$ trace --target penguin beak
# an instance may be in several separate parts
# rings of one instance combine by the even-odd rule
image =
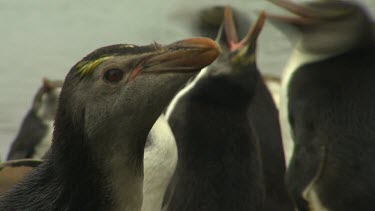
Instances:
[[[234,51],[235,50],[239,47],[238,44],[238,37],[236,28],[234,20],[232,11],[230,7],[228,6],[226,6],[224,13],[224,28],[226,36],[227,42],[227,43],[229,46],[230,51]]]
[[[154,54],[147,58],[142,64],[143,72],[148,73],[158,73],[177,72],[179,73],[196,72],[207,66],[213,62],[217,58],[221,51],[219,46],[212,40],[208,38],[191,38],[172,43],[172,44],[162,47],[159,53]]]
[[[330,3],[329,1],[325,1],[313,2],[315,6],[320,6],[318,7],[312,7],[312,5],[301,5],[289,0],[267,0],[272,3],[283,8],[298,16],[295,17],[291,17],[269,14],[268,19],[282,22],[287,23],[298,26],[310,25],[325,21],[327,20],[339,18],[348,15],[350,12],[350,10],[346,8],[328,7],[324,7],[326,3]]]
[[[239,46],[245,46],[247,49],[247,53],[249,56],[249,53],[253,53],[255,52],[250,52],[251,48],[253,50],[255,50],[256,43],[261,31],[262,31],[266,18],[266,14],[263,10],[259,15],[259,16],[256,22],[249,30],[246,36],[239,42]]]
[[[227,6],[224,13],[224,28],[226,33],[227,41],[229,45],[230,51],[233,52],[239,51],[239,52],[232,61],[245,61],[245,63],[254,62],[256,57],[254,56],[256,47],[256,42],[263,27],[266,17],[266,15],[264,11],[261,12],[255,24],[252,25],[247,34],[239,43],[238,38],[233,17],[231,10],[229,6]]]

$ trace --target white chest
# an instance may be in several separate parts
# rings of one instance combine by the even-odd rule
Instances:
[[[291,127],[288,118],[289,113],[288,110],[288,105],[289,101],[288,96],[288,86],[294,74],[298,68],[305,64],[314,62],[322,60],[331,56],[332,55],[314,55],[303,52],[295,48],[291,55],[289,60],[283,72],[282,76],[282,80],[280,94],[280,102],[279,115],[282,133],[283,143],[285,155],[286,164],[288,167],[294,148],[294,144],[291,133]]]
[[[152,144],[145,148],[144,157],[144,173],[143,198],[142,211],[150,211],[161,210],[161,208],[165,192],[176,167],[178,157],[177,148],[174,136],[164,115],[161,115],[154,125],[149,134],[148,138],[151,143]]]

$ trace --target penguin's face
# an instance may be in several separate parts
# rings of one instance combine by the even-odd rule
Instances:
[[[291,1],[281,0],[268,0],[284,8],[298,16],[296,17],[288,17],[273,15],[269,16],[272,22],[288,35],[292,37],[292,41],[297,43],[297,47],[303,51],[315,54],[333,54],[337,52],[342,52],[355,46],[361,45],[364,40],[367,41],[371,36],[371,22],[365,10],[355,3],[347,1],[336,0],[314,1],[303,4],[298,4]],[[297,31],[298,37],[293,36]]]
[[[110,46],[99,49],[90,54],[74,66],[67,76],[60,97],[59,114],[69,115],[70,120],[73,124],[84,128],[85,134],[90,140],[116,140],[148,133],[148,131],[179,88],[194,74],[214,60],[219,55],[219,48],[212,40],[205,38],[194,38],[181,41],[165,46],[155,44],[147,46],[121,45]],[[131,127],[131,131],[126,129]]]

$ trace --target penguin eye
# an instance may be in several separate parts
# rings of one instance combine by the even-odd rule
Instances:
[[[116,83],[122,80],[123,76],[123,71],[120,69],[110,69],[105,72],[103,78],[104,76],[104,79],[111,83]]]

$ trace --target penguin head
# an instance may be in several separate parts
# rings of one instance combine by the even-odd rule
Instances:
[[[223,25],[219,30],[217,41],[223,50],[220,56],[205,70],[204,75],[201,72],[199,81],[196,85],[197,88],[196,95],[204,95],[218,103],[224,103],[219,101],[225,98],[225,103],[230,103],[240,105],[246,105],[246,103],[238,102],[239,101],[244,101],[249,102],[253,94],[257,78],[256,52],[256,41],[262,29],[265,19],[265,12],[261,13],[258,19],[252,26],[242,40],[238,40],[237,31],[233,17],[231,8],[229,6],[225,8]],[[200,86],[209,87],[199,89]],[[214,90],[210,90],[210,87],[214,87]]]
[[[287,0],[268,0],[271,2],[291,12],[297,16],[291,17],[276,15],[267,15],[274,25],[282,30],[300,50],[314,54],[331,54],[340,53],[353,48],[367,45],[373,38],[372,32],[373,24],[367,12],[359,5],[351,1],[335,0],[324,0],[307,2],[300,4]]]
[[[110,143],[113,140],[123,140],[130,139],[135,136],[146,136],[157,118],[170,101],[176,92],[191,76],[210,63],[218,56],[220,50],[215,42],[207,38],[191,38],[163,46],[155,43],[147,46],[141,46],[122,44],[109,46],[98,49],[88,55],[72,67],[65,80],[60,96],[58,109],[55,122],[54,138],[62,134],[61,128],[68,128],[71,133],[82,133],[89,140],[107,141],[108,143],[95,143],[99,147],[105,144],[116,146],[116,143]]]
[[[48,78],[44,78],[42,84],[34,98],[32,109],[34,113],[35,113],[37,117],[43,120],[52,121],[54,118],[56,113],[58,102],[59,95],[62,87],[63,81],[59,80],[49,80]]]

